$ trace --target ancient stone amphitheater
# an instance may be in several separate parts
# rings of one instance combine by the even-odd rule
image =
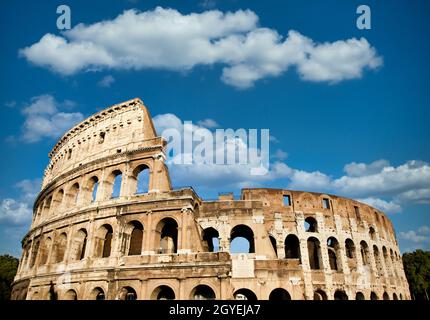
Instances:
[[[148,111],[139,98],[109,107],[88,118],[67,132],[49,153],[50,161],[45,171],[42,187],[34,204],[34,214],[31,228],[22,241],[23,253],[13,286],[12,299],[245,299],[249,300],[262,299],[332,300],[337,299],[410,299],[409,290],[392,224],[381,211],[353,200],[327,194],[279,189],[243,189],[240,198],[235,200],[231,194],[224,194],[214,201],[206,201],[200,198],[192,188],[172,189],[168,169],[165,164],[165,140],[157,135]],[[247,253],[230,253],[230,244],[240,238],[247,243]]]

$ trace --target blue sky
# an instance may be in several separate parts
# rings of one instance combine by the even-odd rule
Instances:
[[[138,97],[142,99],[159,126],[191,121],[211,130],[215,128],[268,128],[274,138],[271,143],[271,174],[265,178],[250,177],[239,170],[231,172],[216,169],[210,176],[175,168],[170,169],[175,186],[192,185],[201,197],[214,198],[221,191],[232,191],[238,194],[241,186],[259,186],[302,189],[328,192],[364,200],[387,211],[394,224],[402,252],[420,248],[430,249],[430,132],[428,124],[430,117],[430,46],[427,39],[430,29],[430,3],[418,0],[384,1],[158,1],[6,1],[1,2],[0,21],[3,43],[0,58],[1,73],[0,108],[2,123],[0,138],[3,174],[0,180],[0,253],[20,254],[20,240],[28,228],[31,217],[31,202],[38,190],[43,171],[48,162],[48,153],[59,136],[77,121],[115,103]],[[142,16],[186,19],[189,25],[174,28],[175,36],[162,20],[148,20],[144,27],[153,27],[153,34],[142,43],[137,42],[130,26]],[[56,28],[56,9],[62,3],[71,7],[72,31],[64,33]],[[358,30],[356,8],[364,2],[371,7],[372,30]],[[256,47],[245,46],[237,53],[228,41],[216,48],[216,40],[246,41],[257,35],[263,36]],[[105,26],[99,21],[106,21],[121,36],[107,40]],[[312,53],[304,63],[299,56],[302,51]],[[196,37],[193,24],[198,24],[203,30]],[[65,52],[52,45],[65,42]],[[116,17],[133,8],[122,20]],[[82,48],[82,43],[96,46]],[[193,12],[196,19],[187,20]]]

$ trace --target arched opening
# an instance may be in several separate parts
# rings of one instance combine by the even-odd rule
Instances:
[[[112,227],[108,224],[103,224],[98,230],[96,234],[95,249],[95,257],[104,258],[109,257],[111,253],[111,248],[113,235],[113,231]]]
[[[135,300],[137,299],[137,295],[135,289],[129,286],[126,286],[121,289],[120,296],[120,300]]]
[[[376,240],[376,233],[374,228],[372,227],[370,227],[369,230],[369,234],[370,238],[374,241]]]
[[[382,249],[385,264],[388,275],[389,276],[393,276],[393,274],[391,266],[391,262],[388,253],[387,249],[384,245]]]
[[[236,225],[232,230],[230,234],[230,253],[255,253],[254,236],[252,229],[245,225]]]
[[[288,259],[300,259],[300,245],[299,240],[297,236],[293,234],[291,234],[286,237],[284,249],[285,249],[285,258]]]
[[[192,290],[190,299],[195,300],[214,300],[215,298],[215,293],[212,289],[212,288],[207,285],[198,285]]]
[[[113,181],[111,196],[111,198],[117,198],[119,197],[121,192],[122,176],[122,172],[118,170],[114,170],[111,175],[111,176],[110,180]]]
[[[332,237],[329,237],[327,241],[327,245],[329,261],[330,266],[331,270],[336,270],[336,271],[340,270],[340,264],[338,260],[338,258],[340,255],[339,244],[336,238]]]
[[[74,255],[73,259],[76,260],[83,260],[85,257],[87,242],[87,231],[83,228],[82,227],[75,235],[73,241],[73,249]]]
[[[375,292],[371,292],[370,296],[370,300],[378,300],[378,297],[376,293]]]
[[[350,239],[346,239],[345,244],[345,248],[347,257],[350,259],[355,259],[355,247],[354,242]]]
[[[64,196],[64,191],[65,190],[61,189],[59,191],[55,193],[52,202],[52,209],[54,216],[56,213],[56,209],[57,211],[60,207],[62,203]]]
[[[244,288],[243,288],[235,291],[233,295],[235,300],[241,300],[256,301],[258,300],[257,297],[254,292],[248,289]]]
[[[68,203],[67,207],[69,208],[74,206],[77,205],[79,198],[79,188],[80,188],[78,183],[74,183],[70,189],[69,188],[68,197]]]
[[[356,295],[356,300],[365,300],[365,297],[363,293],[361,292],[357,292]]]
[[[75,290],[71,289],[67,291],[64,296],[64,300],[77,300],[77,295]]]
[[[97,287],[93,289],[91,293],[91,299],[94,300],[105,300],[105,294],[103,289],[99,287]]]
[[[287,290],[286,290],[282,288],[277,288],[273,290],[272,290],[269,296],[269,300],[291,300],[291,297]]]
[[[340,290],[336,290],[335,294],[334,295],[334,300],[348,300],[348,297],[346,293],[344,292],[346,291]]]
[[[383,300],[390,300],[389,297],[388,293],[386,292],[384,292],[383,295]]]
[[[304,225],[306,233],[307,232],[318,232],[317,223],[316,219],[312,217],[307,217],[305,220]]]
[[[35,265],[37,256],[38,256],[40,244],[40,237],[36,237],[33,246],[31,250],[30,263],[30,268],[34,266]]]
[[[202,233],[202,238],[207,247],[208,252],[218,252],[219,250],[219,234],[217,230],[211,227],[204,229]]]
[[[143,226],[140,222],[136,221],[132,221],[131,223],[130,221],[130,228],[132,228],[131,234],[130,237],[130,244],[129,248],[128,255],[140,255],[142,251],[143,235]]]
[[[67,243],[67,237],[66,233],[61,233],[56,242],[55,258],[55,262],[58,263],[62,262],[64,260],[65,256],[66,249]]]
[[[400,300],[403,300],[403,295],[401,293],[399,294]]]
[[[362,259],[363,266],[370,265],[369,247],[365,241],[361,241],[360,244],[360,251]]]
[[[174,219],[170,218],[163,218],[158,224],[156,230],[159,240],[158,239],[159,246],[158,253],[164,254],[177,253],[177,248],[178,242],[177,244],[178,227],[177,223]]]
[[[53,195],[49,196],[46,200],[44,204],[43,213],[41,214],[45,217],[47,217],[49,215],[51,207],[52,201],[52,196]]]
[[[146,165],[140,165],[134,169],[133,174],[134,179],[136,179],[136,188],[134,193],[137,194],[141,194],[148,193],[149,189],[149,185],[150,173],[149,167]]]
[[[173,289],[168,286],[164,285],[157,287],[153,292],[151,296],[151,299],[154,300],[174,300],[175,298],[175,294],[173,290]]]
[[[52,246],[52,239],[49,237],[47,237],[44,241],[42,247],[40,251],[40,254],[39,265],[45,265],[48,261],[49,254]]]
[[[309,239],[308,237],[307,243],[309,259],[310,269],[315,270],[321,269],[322,265],[321,260],[321,254],[320,243],[318,239],[314,237],[310,237]]]
[[[278,257],[277,246],[277,242],[276,240],[273,236],[269,236],[270,241],[273,249],[275,253],[276,257]]]
[[[383,270],[382,260],[379,251],[378,247],[375,244],[373,247],[373,252],[375,260],[377,271],[379,276],[383,276],[384,274],[384,268]]]
[[[323,290],[319,289],[314,292],[314,300],[327,300],[327,296],[325,292]]]
[[[97,198],[97,194],[98,190],[99,182],[98,178],[95,176],[91,178],[88,183],[88,190],[90,194],[90,201],[88,202],[95,202]]]
[[[396,293],[393,293],[393,300],[398,300],[398,297]]]

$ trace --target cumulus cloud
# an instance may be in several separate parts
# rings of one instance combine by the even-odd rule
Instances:
[[[430,228],[427,226],[422,226],[416,230],[411,230],[404,232],[400,232],[399,234],[402,239],[408,240],[413,242],[422,244],[426,243],[430,243]]]
[[[63,75],[71,75],[81,71],[111,69],[139,70],[148,68],[180,71],[189,70],[199,65],[211,65],[218,64],[223,66],[221,78],[226,84],[245,89],[253,86],[255,82],[263,78],[279,76],[291,67],[295,67],[301,79],[309,81],[337,82],[361,77],[365,69],[375,69],[382,65],[382,59],[365,38],[340,40],[334,42],[318,43],[296,31],[290,30],[285,38],[275,30],[259,26],[258,16],[252,10],[241,10],[226,13],[216,10],[210,10],[199,13],[182,14],[176,10],[158,7],[151,11],[140,12],[136,10],[127,10],[114,19],[102,21],[89,25],[79,24],[70,30],[63,32],[61,36],[47,33],[37,42],[20,50],[20,55],[36,65],[48,68]]]
[[[402,207],[397,203],[393,201],[388,201],[381,199],[373,197],[370,197],[362,199],[357,199],[357,200],[367,204],[387,213],[399,213],[402,211]]]
[[[20,194],[18,198],[5,198],[0,201],[0,224],[17,225],[23,225],[27,224],[31,222],[32,216],[32,209],[33,201],[39,190],[40,189],[41,181],[40,179],[28,180],[29,179],[18,182],[15,186],[15,188],[18,188]]]
[[[63,112],[58,109],[60,108],[69,109],[73,107],[74,103],[68,100],[67,100],[60,104],[52,95],[41,95],[32,98],[29,104],[22,109],[22,114],[26,117],[22,128],[21,140],[28,143],[32,143],[37,142],[45,138],[57,138],[63,134],[67,130],[80,121],[85,117],[79,112]]]
[[[106,88],[111,86],[115,81],[114,77],[112,75],[108,75],[104,77],[98,82],[98,84],[101,88],[102,87]]]

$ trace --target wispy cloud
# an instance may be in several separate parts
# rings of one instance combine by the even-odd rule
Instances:
[[[107,88],[111,86],[115,81],[114,77],[110,75],[108,75],[104,77],[98,82],[98,85],[101,87]]]

